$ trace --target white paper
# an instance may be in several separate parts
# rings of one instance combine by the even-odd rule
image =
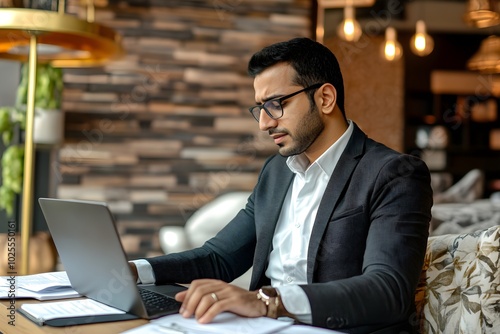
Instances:
[[[44,320],[83,316],[102,315],[123,314],[125,312],[90,299],[80,299],[75,300],[56,302],[50,302],[30,304],[23,304],[21,308],[35,317],[35,318]]]
[[[17,287],[13,291],[8,287],[0,286],[0,299],[12,299],[31,298],[39,300],[48,300],[59,299],[74,298],[82,296],[71,287],[59,288],[51,290],[46,289],[39,292],[32,291]]]
[[[51,272],[39,274],[19,276],[14,276],[15,283],[16,287],[20,287],[30,291],[41,292],[42,290],[63,287],[71,287],[71,284],[67,275],[65,271],[61,271],[57,272]],[[0,285],[3,286],[10,286],[10,282],[11,276],[1,276]]]
[[[262,334],[275,333],[291,325],[291,322],[272,319],[264,317],[254,318],[241,317],[232,313],[225,312],[217,315],[211,323],[207,324],[200,324],[195,318],[184,318],[179,314],[169,315],[152,321],[148,324],[126,332],[128,334],[145,334],[154,332],[155,330],[159,333],[179,334],[183,333],[188,334],[197,334],[201,333],[212,334],[233,334],[237,333],[256,334]]]
[[[0,299],[10,298],[32,298],[40,300],[45,300],[80,297],[80,295],[72,288],[68,277],[65,271],[58,271],[39,274],[19,276],[0,276]]]
[[[181,331],[165,328],[153,323],[149,323],[149,324],[144,325],[122,332],[122,334],[190,334]]]
[[[242,317],[229,313],[224,313],[217,316],[214,324],[198,324],[194,318],[186,319],[179,314],[166,316],[152,321],[148,324],[144,325],[122,332],[122,334],[210,334],[214,333],[223,334],[227,333],[236,334],[261,334],[265,333],[286,334],[334,334],[339,332],[311,326],[303,325],[291,325],[291,321],[276,320],[264,317],[258,318],[248,318]]]

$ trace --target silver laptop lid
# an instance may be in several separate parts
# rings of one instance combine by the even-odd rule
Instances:
[[[133,314],[143,318],[147,318],[147,313],[141,299],[116,229],[113,217],[105,202],[40,198],[39,203],[58,252],[73,288],[82,295]]]

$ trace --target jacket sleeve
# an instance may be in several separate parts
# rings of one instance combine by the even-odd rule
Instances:
[[[260,173],[256,187],[248,199],[246,206],[214,237],[209,240],[201,247],[186,251],[147,259],[152,266],[157,284],[162,284],[174,282],[179,283],[190,283],[193,279],[212,278],[230,282],[242,275],[253,265],[255,251],[257,242],[255,216],[255,202],[258,191],[260,185],[265,184],[262,177],[276,159],[276,155],[268,158],[264,164]]]
[[[156,280],[156,284],[162,284],[174,282],[179,283],[190,283],[192,280],[202,278],[212,278],[230,282],[244,273],[251,267],[255,245],[255,229],[253,221],[251,205],[249,201],[246,208],[241,210],[216,236],[206,242],[203,246],[187,251],[160,256],[147,259],[152,266]]]

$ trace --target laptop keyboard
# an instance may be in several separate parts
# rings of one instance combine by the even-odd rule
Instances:
[[[181,303],[178,302],[173,298],[145,289],[138,288],[142,299],[149,314],[154,314],[159,313],[170,312],[172,311],[177,312],[179,310]]]

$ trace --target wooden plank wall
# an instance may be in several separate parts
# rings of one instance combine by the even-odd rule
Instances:
[[[59,182],[57,197],[107,201],[112,208],[127,253],[131,259],[161,253],[156,231],[163,225],[183,225],[192,212],[221,193],[233,190],[251,190],[266,156],[276,152],[275,145],[261,132],[246,108],[254,102],[252,81],[246,74],[247,61],[254,52],[269,44],[294,37],[311,35],[311,0],[242,0],[110,1],[107,7],[96,9],[96,21],[118,30],[122,34],[127,56],[99,68],[65,69],[64,81],[65,141],[52,168]],[[70,1],[68,9],[82,16],[85,12]]]

